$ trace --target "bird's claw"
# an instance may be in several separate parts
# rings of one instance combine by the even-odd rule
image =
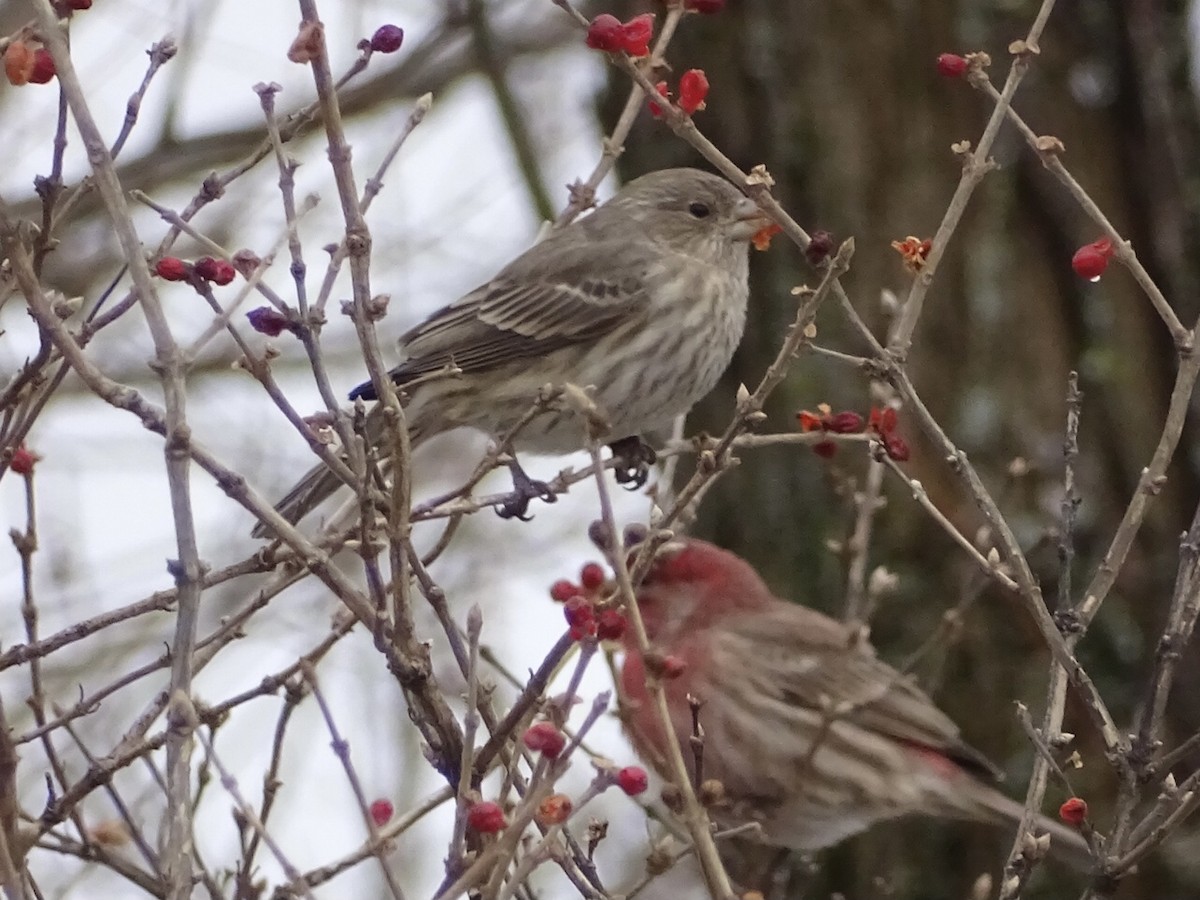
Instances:
[[[527,512],[531,500],[540,499],[548,504],[556,502],[557,496],[548,483],[530,478],[515,461],[509,464],[513,482],[513,491],[502,501],[493,507],[501,519],[517,519],[521,521],[528,521],[533,517]]]
[[[653,448],[639,436],[635,435],[614,442],[609,445],[613,458],[621,463],[614,471],[616,482],[631,491],[638,490],[645,485],[649,475],[650,468],[657,460],[657,455]]]

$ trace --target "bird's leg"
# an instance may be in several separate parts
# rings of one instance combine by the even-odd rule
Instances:
[[[657,455],[652,447],[636,434],[610,443],[609,447],[615,460],[619,460],[621,464],[614,471],[616,481],[630,490],[640,489],[647,482],[650,466],[657,462]]]
[[[513,483],[513,491],[507,498],[495,506],[495,511],[502,518],[507,519],[516,518],[526,522],[533,517],[528,514],[528,507],[531,500],[540,499],[547,503],[556,503],[557,496],[546,482],[531,479],[514,456],[506,463],[511,472]]]

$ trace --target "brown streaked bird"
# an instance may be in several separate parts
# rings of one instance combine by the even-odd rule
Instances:
[[[461,425],[495,434],[512,426],[528,410],[544,384],[594,386],[593,396],[612,426],[607,438],[630,463],[619,479],[641,483],[652,455],[643,453],[640,434],[668,423],[709,392],[727,367],[743,333],[748,295],[748,248],[751,237],[768,222],[755,203],[727,180],[699,170],[682,168],[654,172],[633,180],[594,212],[554,232],[514,260],[490,280],[411,329],[399,339],[406,357],[389,375],[399,388],[454,364],[463,374],[413,385],[406,412],[412,445]],[[584,424],[569,410],[548,412],[533,421],[517,438],[517,449],[558,455],[584,447]],[[275,507],[290,522],[298,521],[343,484],[324,464],[306,474]],[[545,486],[531,483],[513,466],[518,487],[536,497]],[[352,390],[350,398],[377,399],[369,381]],[[382,436],[382,419],[369,416],[368,433]],[[262,524],[253,531],[257,538],[270,534]],[[510,512],[520,515],[525,507],[518,501]]]
[[[652,647],[682,661],[682,675],[663,682],[674,731],[687,759],[693,720],[689,694],[701,702],[704,777],[721,780],[728,804],[713,813],[722,826],[758,821],[766,843],[807,852],[831,846],[884,820],[914,814],[1015,826],[1024,808],[992,786],[999,773],[983,756],[963,742],[958,727],[910,680],[878,657],[843,624],[806,607],[776,597],[746,560],[702,540],[684,539],[665,545],[636,593]],[[624,726],[640,754],[665,776],[666,738],[648,694],[645,663],[629,630],[620,682],[631,707]],[[1078,832],[1043,815],[1036,826],[1051,835],[1051,851],[1081,869],[1091,864],[1087,845]]]

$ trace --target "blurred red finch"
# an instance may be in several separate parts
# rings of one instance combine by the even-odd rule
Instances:
[[[741,339],[746,315],[749,240],[766,222],[755,203],[724,179],[692,168],[653,172],[629,183],[592,214],[558,230],[514,260],[494,278],[405,333],[400,340],[407,358],[389,374],[399,388],[453,365],[463,374],[412,385],[406,413],[412,443],[465,424],[494,434],[515,425],[545,384],[594,386],[594,398],[612,425],[607,439],[615,443],[669,423],[713,388]],[[568,410],[547,413],[531,423],[517,439],[517,448],[543,453],[567,453],[584,447],[584,424]],[[324,465],[312,469],[276,507],[290,521],[297,521],[342,484]],[[350,398],[377,399],[369,381],[353,390]],[[369,423],[376,441],[383,436],[381,416]]]
[[[919,688],[853,638],[847,627],[813,610],[776,598],[748,562],[707,542],[690,539],[666,546],[638,590],[639,604],[652,645],[683,662],[682,674],[664,682],[674,730],[688,760],[693,723],[688,694],[702,702],[698,716],[704,732],[703,777],[722,781],[728,805],[713,812],[727,826],[758,820],[768,843],[807,852],[830,846],[880,821],[913,813],[1014,825],[1022,815],[1022,806],[990,786],[996,768],[961,740],[958,728]],[[620,680],[631,706],[626,728],[642,755],[663,772],[665,738],[646,688],[646,664],[627,633],[627,656]],[[1087,844],[1077,832],[1043,816],[1038,827],[1049,832],[1054,851],[1067,851],[1074,863],[1084,862]]]

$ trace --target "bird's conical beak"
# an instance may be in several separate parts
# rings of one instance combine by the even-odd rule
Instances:
[[[735,220],[731,230],[735,240],[741,240],[748,241],[759,231],[771,224],[770,220],[753,200],[747,197],[742,199],[734,206],[733,213]]]

